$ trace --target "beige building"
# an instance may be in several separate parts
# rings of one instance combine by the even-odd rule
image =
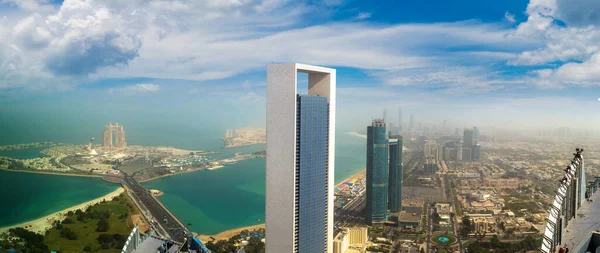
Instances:
[[[335,237],[333,243],[333,253],[343,253],[360,252],[364,252],[365,247],[368,240],[368,231],[366,227],[354,227],[350,228],[346,228]]]
[[[105,126],[104,128],[103,137],[103,147],[108,148],[112,148],[114,147],[119,148],[123,148],[127,147],[127,143],[126,143],[124,127],[121,125],[120,127],[118,123],[114,124],[113,126],[111,122],[110,124]],[[114,143],[113,140],[113,131],[114,133]]]
[[[475,217],[477,218],[473,218],[473,222],[475,229],[476,232],[487,232],[488,230],[488,222],[486,218],[484,217]]]
[[[349,247],[349,237],[347,233],[345,232],[341,232],[334,238],[333,245],[333,253],[345,253]]]
[[[352,228],[346,228],[346,231],[349,237],[349,244],[350,246],[361,245],[365,244],[368,240],[368,231],[366,227],[354,227]]]

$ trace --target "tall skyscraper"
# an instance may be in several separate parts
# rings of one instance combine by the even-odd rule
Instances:
[[[388,186],[388,158],[389,152],[388,135],[386,129],[386,125],[383,119],[375,119],[367,129],[367,170],[366,174],[367,178],[366,183],[366,215],[369,224],[379,223],[384,222],[387,214]]]
[[[111,148],[115,147],[119,148],[123,148],[127,147],[127,145],[125,137],[125,133],[123,125],[119,125],[117,122],[116,125],[112,125],[112,123],[109,123],[109,125],[105,125],[103,135],[103,146],[107,148]],[[114,139],[115,139],[113,144],[113,130],[114,132]]]
[[[479,127],[473,127],[473,136],[474,140],[479,140],[480,136],[480,132],[478,128]]]
[[[266,169],[266,238],[266,253],[293,252],[325,252],[329,253],[333,251],[333,217],[335,137],[336,71],[332,69],[301,64],[272,64],[267,67],[267,148]],[[297,87],[297,72],[308,73],[308,95],[299,95]]]
[[[403,177],[402,154],[402,144],[403,146],[402,136],[391,135],[389,141],[389,166],[388,189],[388,209],[392,212],[400,212],[402,208],[402,185]]]
[[[415,126],[415,122],[414,113],[411,113],[410,115],[410,119],[409,126],[412,132],[413,131],[414,131]]]
[[[403,125],[402,116],[402,110],[400,106],[398,109],[398,130],[397,134],[400,135],[402,135],[403,129],[402,123]]]
[[[390,122],[388,120],[387,113],[387,109],[384,109],[383,112],[383,119],[386,123]]]
[[[464,129],[463,140],[462,161],[470,161],[472,160],[471,153],[472,146],[474,145],[473,130],[471,129],[466,128]]]

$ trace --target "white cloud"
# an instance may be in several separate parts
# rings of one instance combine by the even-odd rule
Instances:
[[[507,10],[504,15],[505,20],[506,20],[511,23],[515,23],[516,22],[515,15],[510,13]]]
[[[367,12],[360,12],[356,17],[356,19],[361,20],[367,19],[371,17],[372,15],[371,13]]]
[[[160,91],[160,86],[156,84],[150,83],[140,83],[142,84],[137,84],[135,85],[118,88],[112,88],[107,91],[111,94],[132,95],[137,95],[151,93],[155,93],[159,91]]]

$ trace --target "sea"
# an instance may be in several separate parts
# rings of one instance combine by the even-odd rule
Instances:
[[[165,194],[159,199],[185,224],[193,224],[189,227],[192,231],[202,234],[213,235],[227,230],[264,223],[265,215],[265,158],[255,158],[246,160],[211,171],[201,171],[162,178],[144,183],[145,188],[162,190]],[[365,167],[366,139],[346,134],[339,134],[336,138],[336,154],[335,183],[340,182],[361,170]],[[241,148],[225,149],[229,152],[253,152],[265,149],[264,145],[255,145]]]
[[[6,227],[34,220],[84,202],[101,197],[117,189],[120,185],[105,182],[98,178],[75,177],[4,171],[0,169],[0,201],[2,204],[0,210],[0,227]]]
[[[256,158],[243,161],[212,171],[200,171],[159,179],[145,183],[145,187],[161,190],[166,194],[159,199],[183,222],[192,224],[190,230],[203,234],[213,234],[240,227],[264,223],[265,189],[265,158]],[[10,208],[0,208],[0,227],[26,222],[104,195],[116,189],[117,185],[107,183],[99,179],[32,174],[0,171],[0,203],[5,203]],[[159,125],[146,124],[144,125],[125,125],[128,144],[134,145],[170,146],[182,149],[212,151],[218,152],[212,156],[218,159],[231,157],[238,152],[249,153],[266,150],[264,144],[222,149],[225,127],[202,128],[202,129],[185,126]],[[83,144],[93,137],[100,141],[99,133],[102,126],[93,128],[89,125],[80,125],[63,129],[55,128],[51,131],[25,131],[21,137],[4,133],[0,139],[0,145],[44,141],[49,141],[74,144]],[[365,162],[366,139],[354,136],[338,130],[336,138],[335,181],[339,182],[364,168]],[[8,156],[25,159],[41,156],[40,152],[44,148],[31,148],[22,150],[0,151],[0,156]]]

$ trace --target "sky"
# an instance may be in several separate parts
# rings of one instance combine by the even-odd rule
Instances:
[[[156,118],[210,119],[209,123],[239,127],[245,125],[264,126],[266,65],[273,63],[304,63],[337,68],[338,127],[361,129],[375,117],[381,117],[384,107],[395,121],[397,108],[402,108],[405,123],[412,112],[418,122],[433,123],[447,120],[459,126],[502,127],[549,127],[572,126],[589,129],[600,128],[600,43],[600,1],[592,0],[525,0],[425,0],[419,1],[389,0],[378,1],[338,0],[129,0],[0,0],[0,116],[44,113],[64,121],[73,120],[76,114],[124,121],[133,115]]]

